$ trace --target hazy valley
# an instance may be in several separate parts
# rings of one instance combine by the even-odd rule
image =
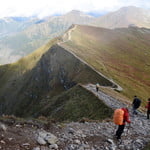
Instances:
[[[149,28],[150,26],[150,15],[149,10],[145,10],[140,8],[129,6],[131,7],[125,7],[115,12],[110,13],[103,16],[97,17],[91,16],[79,11],[74,10],[65,14],[61,16],[53,16],[41,19],[35,18],[36,17],[26,18],[5,18],[0,20],[0,29],[1,27],[0,34],[1,35],[0,42],[0,64],[5,64],[9,63],[14,62],[20,58],[29,54],[35,50],[36,49],[45,44],[51,39],[58,36],[63,35],[64,32],[73,24],[89,25],[94,26],[108,28],[116,28],[132,26],[144,27]]]

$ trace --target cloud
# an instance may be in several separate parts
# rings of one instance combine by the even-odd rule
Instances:
[[[99,12],[103,11],[104,12],[113,11],[119,9],[120,7],[127,6],[134,6],[141,7],[150,8],[150,1],[148,0],[50,0],[52,1],[48,0],[5,0],[1,2],[0,9],[0,17],[11,16],[26,16],[37,15],[40,17],[42,17],[54,14],[61,14],[65,13],[74,9],[86,12],[95,12],[93,11]]]

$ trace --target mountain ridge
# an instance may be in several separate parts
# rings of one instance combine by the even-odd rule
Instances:
[[[9,65],[0,66],[0,74],[1,76],[0,81],[1,85],[0,90],[0,98],[1,96],[0,106],[3,106],[3,109],[1,109],[1,113],[12,114],[12,113],[19,116],[28,116],[33,115],[40,110],[42,105],[38,105],[46,96],[50,97],[49,100],[56,95],[60,94],[64,91],[69,89],[78,83],[86,83],[90,82],[95,83],[98,81],[103,85],[112,86],[111,82],[98,74],[90,68],[85,64],[76,58],[70,53],[58,45],[56,45],[56,41],[50,43],[41,51],[37,52],[37,57],[35,54],[20,60],[16,63]],[[28,109],[28,113],[24,110]],[[9,95],[6,94],[9,92]],[[44,49],[44,53],[42,52]]]
[[[100,18],[94,17],[89,17],[89,15],[79,11],[73,11],[65,14],[61,16],[49,17],[43,19],[43,20],[35,18],[30,22],[27,21],[26,23],[21,26],[19,25],[19,31],[12,34],[8,36],[4,36],[0,40],[0,51],[3,56],[0,56],[0,63],[2,64],[14,62],[23,56],[25,56],[44,44],[46,44],[50,39],[63,35],[64,32],[73,24],[87,25],[100,27],[111,28],[116,28],[132,26],[149,27],[150,21],[150,16],[148,16],[149,13],[141,13],[146,11],[144,10],[144,11],[137,7],[130,7],[126,7],[126,10],[123,8],[115,12],[113,12],[108,15],[101,16]],[[131,9],[132,8],[134,11],[127,15],[123,15],[123,14],[127,14],[123,12],[128,12],[127,10]],[[15,29],[18,26],[15,25]],[[149,10],[147,10],[147,12],[149,12]],[[10,30],[12,30],[11,27]]]
[[[63,47],[74,53],[81,58],[86,62],[94,67],[94,68],[110,78],[112,78],[123,87],[124,91],[130,98],[138,92],[142,99],[148,98],[148,92],[146,95],[146,91],[149,86],[148,68],[149,60],[149,43],[150,33],[149,29],[133,27],[116,29],[109,29],[94,27],[86,26],[82,26],[78,25],[76,29],[71,33],[72,39],[66,43],[62,43]],[[131,83],[139,89],[128,87],[128,82],[130,82],[129,85],[131,87]],[[120,77],[123,77],[122,82],[123,84],[120,83]],[[126,87],[124,90],[124,82],[126,82]],[[111,70],[114,78],[110,75]],[[132,91],[128,91],[127,86],[130,90]],[[135,80],[135,83],[132,82]],[[137,83],[137,85],[133,84]]]
[[[70,147],[68,141],[77,148],[81,148],[81,145],[71,141],[74,137],[76,126],[80,132],[79,131],[78,140],[83,142],[86,141],[86,146],[93,148],[93,144],[102,149],[109,148],[118,149],[120,146],[125,149],[139,149],[144,147],[150,138],[148,132],[149,121],[146,119],[146,115],[140,112],[139,112],[137,117],[131,116],[132,122],[127,138],[127,132],[123,136],[123,144],[118,145],[113,137],[113,132],[115,127],[111,119],[112,109],[128,106],[131,113],[131,102],[126,100],[131,100],[133,94],[135,94],[138,90],[138,96],[142,99],[143,105],[145,105],[144,100],[149,94],[149,72],[148,67],[142,67],[147,65],[150,61],[149,59],[150,29],[134,27],[114,29],[109,29],[89,26],[73,25],[63,36],[55,39],[40,49],[12,64],[0,66],[0,106],[1,114],[11,114],[26,117],[36,117],[43,118],[47,117],[55,121],[75,121],[86,122],[84,123],[73,122],[69,123],[65,123],[65,127],[59,126],[56,131],[60,131],[62,129],[61,133],[68,136],[66,145],[61,141],[59,146],[66,148]],[[113,83],[98,74],[95,70],[101,72],[118,83],[123,87],[123,91],[121,91],[117,94],[117,91],[112,92],[112,95],[101,91],[101,86],[99,92],[96,91],[95,86],[97,82],[103,87],[114,87]],[[101,120],[110,117],[102,122],[88,122],[90,118]],[[22,127],[20,132],[24,132],[24,127],[28,126],[28,123]],[[30,131],[33,137],[33,130],[38,127],[30,129]],[[96,70],[90,68],[86,63],[91,65]],[[116,95],[124,99],[122,102]],[[37,146],[32,139],[34,144],[30,146]],[[30,119],[30,125],[34,125]],[[11,116],[3,115],[7,117],[13,118]],[[59,133],[57,136],[63,138]],[[68,131],[64,132],[64,127]],[[138,121],[139,125],[135,126]],[[83,134],[85,138],[82,137],[81,133]],[[93,131],[93,135],[92,133],[88,131]],[[104,128],[106,131],[104,134]],[[47,126],[51,127],[49,124]]]

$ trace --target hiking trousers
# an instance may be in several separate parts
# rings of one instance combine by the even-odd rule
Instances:
[[[117,139],[121,139],[121,136],[124,130],[125,125],[119,125],[117,130],[116,133]]]
[[[97,93],[99,89],[97,86],[96,89]]]
[[[150,111],[150,110],[147,110],[147,119],[149,119]]]
[[[137,108],[134,106],[132,107],[133,113],[133,115],[137,115],[137,110],[136,112]]]

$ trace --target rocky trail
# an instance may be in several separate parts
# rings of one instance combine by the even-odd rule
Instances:
[[[130,115],[131,125],[126,125],[124,132],[122,136],[122,143],[118,143],[114,137],[115,131],[117,127],[112,121],[111,119],[104,120],[103,122],[93,121],[89,121],[91,122],[85,120],[81,123],[77,122],[63,123],[54,123],[50,122],[45,125],[41,123],[37,123],[36,121],[31,120],[24,122],[15,122],[14,119],[10,119],[1,122],[0,127],[0,150],[27,150],[25,149],[34,150],[92,150],[141,150],[150,140],[150,120],[146,120],[146,115],[139,112],[137,116]],[[96,92],[95,85],[90,84],[88,85],[84,85],[84,87],[92,92],[96,95],[102,100],[110,107],[114,109],[126,106],[126,105],[101,91]],[[131,115],[131,109],[130,112]]]
[[[112,134],[109,135],[111,136],[108,136],[108,133],[104,136],[107,136],[108,141],[112,144],[112,149],[134,149],[132,150],[142,149],[147,142],[150,141],[150,120],[148,120],[146,119],[146,115],[140,112],[138,112],[138,115],[132,115],[132,109],[128,105],[128,104],[123,103],[108,95],[107,95],[101,91],[97,92],[96,93],[95,86],[95,85],[90,84],[85,86],[84,87],[92,92],[99,97],[99,99],[103,100],[105,104],[106,104],[113,109],[115,109],[128,106],[128,108],[129,107],[130,116],[131,123],[130,125],[126,125],[125,133],[123,135],[123,139],[121,144],[116,144],[112,138]],[[105,123],[108,127],[106,133],[109,129],[110,130],[112,131],[110,133],[113,133],[113,129],[115,129],[115,125],[111,122],[107,123]],[[100,126],[104,124],[100,124],[99,126]]]

